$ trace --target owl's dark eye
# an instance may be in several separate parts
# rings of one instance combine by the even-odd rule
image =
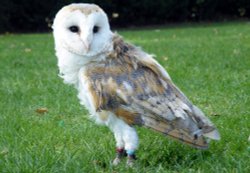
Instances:
[[[75,33],[79,32],[79,27],[74,25],[72,26],[70,26],[69,29],[71,32]]]
[[[101,27],[95,26],[93,28],[93,33],[98,33],[100,28]]]

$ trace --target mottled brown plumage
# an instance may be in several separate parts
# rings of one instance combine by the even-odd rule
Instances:
[[[171,80],[163,75],[157,66],[154,62],[140,61],[140,57],[137,57],[139,49],[123,41],[119,36],[115,36],[113,40],[114,44],[114,51],[110,53],[106,59],[97,63],[93,62],[88,65],[85,76],[88,76],[88,80],[90,85],[90,92],[92,93],[95,104],[96,111],[100,112],[103,110],[111,111],[116,115],[121,118],[127,123],[131,125],[135,125],[146,126],[162,133],[178,139],[191,145],[198,148],[207,148],[208,144],[202,134],[215,130],[215,129],[211,122],[204,116],[197,113],[196,109],[180,90],[173,84]]]

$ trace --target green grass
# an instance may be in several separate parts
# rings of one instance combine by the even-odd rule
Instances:
[[[186,95],[207,114],[216,125],[221,133],[222,140],[218,142],[211,142],[209,150],[203,151],[197,150],[169,139],[162,135],[143,128],[138,128],[140,143],[137,165],[132,169],[127,169],[124,163],[117,167],[112,167],[110,163],[115,154],[114,148],[115,144],[112,133],[105,126],[99,126],[89,120],[87,111],[80,105],[76,96],[77,93],[73,87],[65,85],[57,75],[58,71],[54,54],[53,38],[51,34],[38,34],[0,35],[0,172],[42,172],[46,173],[79,172],[194,172],[215,172],[222,173],[250,172],[250,143],[248,139],[250,131],[250,22],[241,22],[239,23],[211,24],[169,27],[171,28],[124,30],[119,32],[127,40],[142,47],[146,51],[157,55],[157,59],[169,72],[173,80]],[[45,106],[49,113],[39,114],[34,110]]]

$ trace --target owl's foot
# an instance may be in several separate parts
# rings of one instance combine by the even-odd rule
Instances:
[[[129,167],[133,167],[135,163],[136,158],[135,153],[134,151],[128,150],[127,153],[127,166]]]
[[[136,158],[134,154],[133,156],[128,156],[127,161],[127,166],[129,167],[133,167],[135,163]]]
[[[117,148],[116,151],[116,156],[114,160],[113,161],[113,165],[115,166],[119,164],[121,162],[122,158],[126,157],[127,155],[126,150],[125,152],[124,148]]]

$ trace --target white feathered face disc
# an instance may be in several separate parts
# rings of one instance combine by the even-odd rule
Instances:
[[[66,49],[70,52],[78,55],[87,56],[94,56],[102,52],[105,47],[111,42],[112,35],[106,14],[103,11],[103,10],[96,5],[90,4],[71,4],[61,9],[57,14],[54,21],[53,26],[53,32],[56,46]]]

